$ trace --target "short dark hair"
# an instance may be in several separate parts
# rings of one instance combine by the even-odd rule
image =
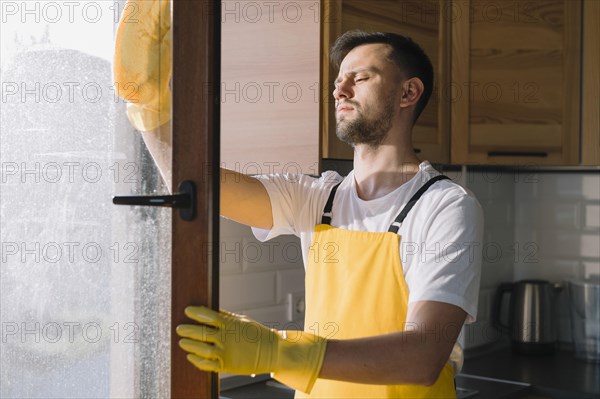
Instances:
[[[367,44],[386,44],[392,47],[392,51],[389,57],[390,61],[397,65],[400,70],[407,78],[414,77],[418,77],[423,83],[424,87],[424,91],[415,108],[413,122],[414,124],[427,104],[433,90],[433,83],[434,75],[432,63],[422,48],[410,38],[398,34],[385,32],[375,32],[371,33],[360,30],[353,30],[345,33],[338,38],[331,48],[330,55],[331,60],[336,67],[339,68],[343,60],[348,53],[356,47]]]

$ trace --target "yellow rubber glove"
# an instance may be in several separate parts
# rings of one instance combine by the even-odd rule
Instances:
[[[143,131],[150,131],[167,122],[171,119],[171,95],[170,90],[171,66],[171,52],[172,42],[170,0],[128,0],[117,29],[116,36],[113,71],[116,90],[119,96],[128,101],[127,114],[132,125],[137,129]]]
[[[320,372],[326,350],[326,339],[310,333],[301,331],[288,331],[283,333],[265,326],[244,316],[222,311],[218,312],[207,308],[190,306],[185,309],[185,313],[188,317],[201,323],[200,325],[179,325],[176,330],[178,335],[185,338],[179,341],[179,346],[190,354],[186,357],[193,365],[202,370],[214,372],[224,372],[236,374],[252,374],[273,373],[274,378],[295,389],[309,393]]]

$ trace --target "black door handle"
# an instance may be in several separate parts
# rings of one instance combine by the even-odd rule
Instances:
[[[179,209],[179,214],[182,220],[189,221],[194,219],[196,212],[196,189],[195,185],[192,181],[186,180],[181,183],[178,187],[178,192],[171,195],[149,196],[113,196],[113,204],[120,205],[157,206],[170,207]]]

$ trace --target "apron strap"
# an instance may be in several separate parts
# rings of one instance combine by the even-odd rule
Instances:
[[[337,189],[341,182],[340,182],[334,186],[331,191],[323,212],[321,223],[322,224],[330,225],[332,218],[332,208],[335,195]]]
[[[409,212],[420,198],[431,185],[438,181],[447,179],[450,180],[450,178],[444,175],[439,175],[432,178],[425,183],[411,198],[398,215],[395,220],[387,231],[397,234],[400,226],[406,217]]]

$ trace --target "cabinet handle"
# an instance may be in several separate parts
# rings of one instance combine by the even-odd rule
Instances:
[[[547,152],[525,151],[489,151],[488,154],[489,157],[518,156],[537,157],[547,157],[548,153]]]
[[[417,148],[413,148],[413,149],[415,153],[415,154],[419,154],[421,151],[421,149]]]

